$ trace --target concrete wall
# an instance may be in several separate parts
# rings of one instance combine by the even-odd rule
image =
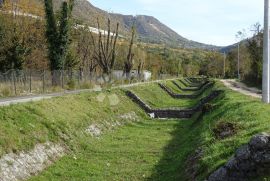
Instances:
[[[179,85],[176,81],[172,81],[174,85],[175,84],[180,90],[185,91],[198,91],[199,90],[204,86],[210,82],[208,81],[206,81],[198,87],[186,87],[184,88]]]
[[[206,85],[205,83],[198,92],[194,94],[176,94],[168,87],[160,83],[159,84],[160,87],[165,91],[172,97],[176,99],[182,99],[184,98],[195,99],[202,95],[203,94],[205,90],[214,85],[214,83],[212,82],[208,82]]]
[[[170,108],[166,109],[153,109],[148,105],[141,100],[137,95],[130,91],[126,91],[127,96],[129,97],[136,103],[146,112],[149,114],[154,114],[154,118],[180,118],[178,119],[186,118],[190,118],[196,113],[202,110],[202,109],[205,104],[219,96],[222,92],[223,91],[213,91],[211,94],[204,98],[200,100],[198,104],[192,108],[190,109],[174,109]]]

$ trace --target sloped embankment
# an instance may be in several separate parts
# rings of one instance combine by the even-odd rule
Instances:
[[[269,176],[270,170],[270,135],[266,134],[260,134],[253,137],[248,144],[244,145],[236,151],[235,155],[222,167],[210,175],[208,181],[239,181],[254,180],[261,177],[265,176]]]
[[[204,105],[217,97],[223,92],[221,91],[215,91],[211,92],[208,96],[201,99],[194,107],[190,108],[183,109],[179,108],[172,108],[154,109],[152,108],[141,100],[138,96],[130,91],[127,91],[126,94],[136,103],[144,110],[154,118],[166,118],[170,119],[171,118],[177,118],[181,119],[186,118],[190,118],[196,114],[198,112],[202,111]]]
[[[198,99],[205,91],[214,85],[214,82],[206,81],[205,82],[197,83],[198,87],[201,87],[195,93],[191,94],[177,94],[173,92],[170,88],[165,85],[161,83],[158,83],[160,89],[161,89],[167,93],[170,97],[174,99],[178,99],[179,102],[184,99],[194,99],[194,105],[190,107],[182,108],[177,107],[171,108],[170,107],[164,108],[152,108],[146,103],[137,95],[133,92],[129,90],[126,90],[126,93],[128,97],[129,97],[136,103],[147,113],[152,117],[155,118],[180,118],[178,119],[186,118],[190,118],[196,114],[198,112],[202,111],[202,110],[205,105],[206,104],[214,99],[219,96],[222,92],[223,91],[216,91],[218,90],[212,91],[210,90],[208,94],[204,97],[200,99]],[[152,92],[152,90],[151,89],[147,90],[146,88],[145,92],[150,91],[148,92]],[[160,99],[164,99],[164,97],[160,97]]]
[[[99,134],[106,134],[106,132],[111,132],[122,126],[126,125],[139,120],[138,115],[142,114],[140,110],[136,108],[130,100],[119,90],[113,91],[104,91],[101,93],[83,93],[79,95],[70,95],[37,102],[27,103],[9,106],[0,108],[0,181],[19,180],[25,180],[34,175],[36,175],[59,159],[74,152],[78,146],[79,139],[80,135],[84,135],[88,137],[95,133],[90,129],[92,125],[98,125],[100,130]]]
[[[193,118],[188,121],[179,121],[179,119],[152,120],[134,103],[121,90],[105,91],[98,93],[86,93],[74,96],[70,96],[37,102],[11,106],[4,108],[0,108],[0,154],[2,158],[7,153],[18,155],[24,150],[26,154],[35,149],[35,145],[50,142],[56,145],[65,145],[66,155],[49,166],[38,175],[30,178],[31,181],[50,180],[146,180],[161,181],[166,180],[170,181],[181,180],[203,180],[220,167],[224,166],[238,148],[242,145],[247,144],[253,135],[263,132],[270,132],[269,115],[270,107],[257,100],[226,89],[219,83],[213,87],[225,90],[224,96],[220,96],[207,105],[207,112],[197,119]],[[185,108],[196,104],[195,100],[174,100],[157,85],[152,85],[133,88],[148,105],[155,108],[180,107]],[[223,134],[223,130],[227,132],[229,128],[235,128],[232,134]],[[225,129],[222,125],[233,125]],[[192,178],[188,170],[192,172]],[[227,136],[217,136],[218,134]]]

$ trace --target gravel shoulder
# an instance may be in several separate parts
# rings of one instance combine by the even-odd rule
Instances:
[[[261,90],[260,90],[256,88],[246,86],[244,83],[238,82],[236,80],[232,79],[227,79],[225,80],[225,79],[220,81],[227,87],[233,90],[246,95],[257,98],[262,98],[262,94]]]

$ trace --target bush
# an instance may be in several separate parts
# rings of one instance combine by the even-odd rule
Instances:
[[[205,113],[211,112],[214,108],[213,104],[209,103],[206,103],[203,107],[202,111],[203,115]]]
[[[6,88],[3,88],[1,92],[1,96],[6,97],[7,97],[11,96],[11,92],[9,88],[5,87]]]
[[[90,89],[94,88],[94,84],[87,82],[85,82],[81,84],[80,87],[82,89]]]
[[[70,79],[67,83],[67,87],[68,85],[67,89],[70,90],[74,90],[76,86],[75,80],[74,79]]]
[[[236,134],[238,129],[239,129],[239,126],[235,123],[224,121],[222,121],[215,125],[215,127],[213,129],[214,134],[216,138],[220,139],[224,139],[228,137],[232,136]]]

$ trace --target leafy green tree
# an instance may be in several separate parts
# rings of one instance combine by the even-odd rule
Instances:
[[[13,69],[20,70],[24,69],[23,68],[24,59],[25,55],[29,53],[30,51],[30,49],[26,48],[23,43],[20,42],[18,37],[16,35],[12,37],[10,44],[3,49],[1,50],[0,55],[1,53],[0,64],[0,71],[3,72]]]
[[[61,10],[60,19],[60,25],[58,29],[57,24],[57,22],[54,13],[52,0],[44,0],[45,9],[46,17],[46,36],[48,43],[50,65],[51,71],[64,69],[65,62],[64,64],[64,62],[67,54],[69,42],[70,21],[71,17],[71,13],[73,8],[74,2],[74,0],[70,0],[69,3],[65,2],[63,2]],[[54,75],[52,81],[53,85],[56,85],[60,82],[56,80],[57,74],[56,77]]]
[[[21,38],[21,34],[20,33],[17,29],[16,24],[12,22],[7,18],[1,15],[0,20],[0,70],[1,72],[5,72],[12,69],[21,70],[23,69],[23,65],[25,61],[25,57],[31,52],[30,48],[26,46],[24,39]]]
[[[51,70],[57,70],[61,68],[60,58],[58,50],[58,32],[57,28],[56,19],[54,15],[52,0],[44,0],[45,4],[46,20],[46,37],[48,42],[49,56]]]
[[[257,85],[260,85],[262,81],[262,71],[263,53],[263,32],[259,24],[256,24],[254,25],[255,31],[254,37],[248,40],[248,44],[247,47],[250,54],[251,62],[250,76],[249,77],[255,81]]]
[[[240,71],[242,76],[241,77],[243,81],[253,86],[261,86],[262,80],[262,75],[263,53],[263,31],[260,24],[256,22],[256,24],[252,26],[253,35],[254,36],[246,40],[242,41],[239,48],[240,50]],[[226,60],[227,69],[226,70],[226,77],[235,77],[237,73],[237,64],[238,54],[237,47],[234,47],[228,54]],[[239,32],[238,35],[243,35],[244,33]]]

